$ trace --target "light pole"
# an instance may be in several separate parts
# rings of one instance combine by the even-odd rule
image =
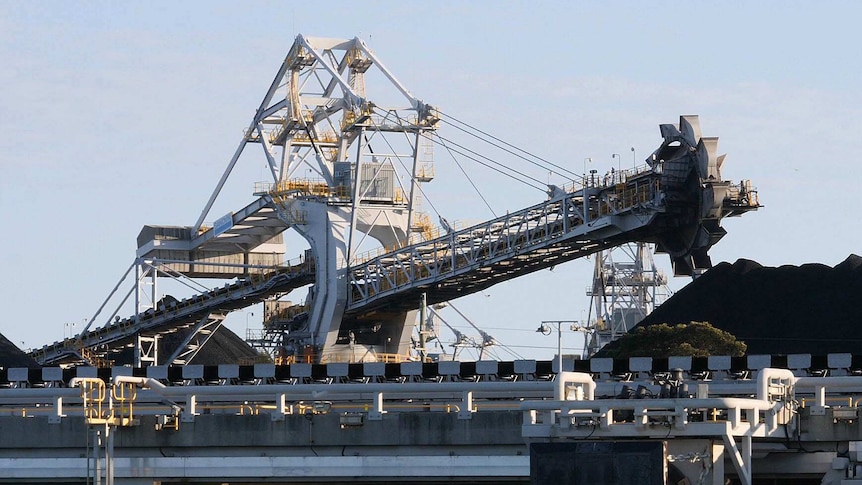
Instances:
[[[620,177],[620,181],[622,181],[621,168],[621,155],[617,153],[613,153],[615,154],[612,154],[612,161],[614,159],[613,158],[617,158],[618,162],[618,165],[617,176]],[[616,182],[612,180],[612,184]]]
[[[561,332],[563,324],[570,324],[570,330],[580,330],[579,321],[542,321],[540,326],[537,328],[536,332],[544,335],[548,335],[552,332],[551,325],[556,325],[557,331],[557,377],[562,371],[562,334]]]
[[[584,165],[583,174],[582,185],[585,189],[587,185],[587,168],[586,170],[587,163],[591,163],[592,161],[591,157],[586,157],[584,160]]]
[[[71,337],[72,333],[74,332],[74,328],[77,324],[73,322],[66,322],[68,323],[64,323],[64,340]],[[67,336],[68,333],[68,338]]]
[[[631,147],[631,149],[633,160],[633,170],[637,171],[636,170],[636,156],[635,147]]]
[[[587,163],[592,161],[590,156],[584,159],[584,169],[582,183],[582,198],[584,219],[583,222],[585,225],[589,220],[589,197],[587,193],[587,176],[586,167]]]
[[[255,316],[253,312],[249,312],[247,313],[246,314],[246,340],[250,340],[249,329],[249,317]]]
[[[537,328],[536,332],[548,336],[551,332],[551,327],[547,324],[553,323],[557,323],[557,357],[556,355],[557,363],[557,377],[562,371],[561,334],[561,329],[560,322],[546,321],[542,321],[541,325]]]

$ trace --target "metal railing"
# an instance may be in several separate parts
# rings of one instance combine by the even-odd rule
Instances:
[[[450,278],[460,273],[474,271],[493,262],[509,260],[518,265],[532,254],[536,257],[547,257],[542,251],[552,245],[561,245],[577,236],[588,241],[592,232],[607,237],[607,223],[595,228],[584,223],[601,215],[599,197],[592,193],[585,208],[582,193],[567,193],[563,198],[553,199],[481,224],[447,233],[430,240],[419,242],[369,259],[351,268],[347,278],[350,289],[349,308],[359,307],[380,297],[412,286]],[[630,189],[632,196],[619,202],[616,212],[621,212],[647,203],[656,197],[655,184],[645,186],[635,185]],[[634,225],[647,223],[648,218],[642,216]],[[577,256],[572,253],[565,257],[572,259]]]

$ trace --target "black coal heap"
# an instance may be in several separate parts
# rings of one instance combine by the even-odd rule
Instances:
[[[226,327],[221,326],[214,332],[210,338],[189,363],[203,365],[234,364],[257,357],[258,353],[246,343],[243,339]],[[189,328],[161,336],[159,342],[159,365],[167,365],[167,359],[184,340],[193,329]],[[114,365],[132,365],[134,361],[134,354],[132,349],[127,349],[110,357],[114,361]]]
[[[764,267],[753,261],[741,259],[732,264],[725,262],[717,265],[678,292],[638,325],[689,323],[693,321],[704,321],[731,333],[748,345],[748,354],[774,354],[807,353],[818,354],[847,352],[859,353],[862,345],[862,256],[852,255],[833,268],[822,264],[806,264],[798,266]]]
[[[191,363],[203,365],[234,364],[247,359],[253,359],[259,354],[246,343],[243,339],[226,327],[221,326],[212,336],[208,342],[202,347]],[[179,332],[163,337],[165,348],[175,349],[186,338],[186,332]],[[165,359],[170,356],[164,354],[159,357]],[[159,362],[164,366],[167,362]]]
[[[41,367],[38,363],[22,351],[4,336],[0,333],[0,368],[24,367],[25,368],[37,368]]]
[[[200,350],[190,363],[205,365],[234,364],[259,357],[258,353],[241,338],[229,329],[225,327],[220,327]],[[40,368],[39,364],[0,333],[0,368],[22,367],[27,368]],[[160,340],[159,364],[165,365],[168,357],[184,340],[192,329],[184,329],[177,332],[162,336]],[[132,365],[134,361],[134,354],[132,349],[127,349],[110,357],[115,365]]]

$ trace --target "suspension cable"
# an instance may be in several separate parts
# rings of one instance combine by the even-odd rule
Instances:
[[[489,133],[477,128],[446,113],[440,112],[442,116],[440,120],[447,123],[451,126],[465,133],[507,152],[543,169],[561,176],[578,177],[582,175],[573,172],[561,166],[541,157],[509,143]],[[561,173],[554,170],[550,170],[548,166],[544,166],[533,160],[495,144],[449,121],[450,119],[496,141],[516,151],[540,161],[565,173]]]
[[[447,142],[451,145],[458,147],[476,156],[472,156],[467,153],[451,148],[450,150],[478,163],[488,168],[519,182],[523,183],[542,192],[546,192],[547,185],[542,181],[517,170],[511,168],[486,156],[480,154],[448,139],[441,137],[438,133],[434,133],[436,137],[443,142]],[[494,167],[491,164],[497,165],[516,174],[520,175],[523,179],[521,179],[499,168]],[[535,185],[524,180],[524,178],[536,183]],[[486,160],[492,164],[481,161],[478,157]]]
[[[485,197],[465,170],[462,165],[454,155],[451,149],[440,139],[440,144],[444,147],[460,170],[464,176],[475,190],[477,194],[495,218],[498,217],[496,213],[490,205]],[[441,215],[429,200],[429,204],[437,215],[439,218]],[[421,188],[421,184],[417,187],[419,187],[420,192],[426,200],[428,200],[427,196]],[[407,133],[406,130],[402,129],[401,131],[406,137]],[[395,113],[399,122],[401,121],[397,113]],[[413,148],[418,150],[418,146]],[[401,126],[400,122],[397,126]]]
[[[433,203],[422,188],[422,184],[413,182],[413,186],[418,189],[424,200],[427,201],[431,208],[438,217],[442,216]],[[404,164],[400,157],[396,156],[396,158],[401,166],[406,172],[411,173],[411,177],[413,177],[412,172]],[[392,154],[397,153],[386,137],[382,137]],[[380,129],[373,117],[368,117],[375,127],[375,128]],[[370,147],[370,140],[365,139],[369,147]],[[407,131],[401,130],[406,135]]]
[[[462,173],[474,189],[480,198],[495,218],[498,216],[479,189],[473,181],[471,177],[466,172],[461,164],[446,144],[442,139],[440,141],[442,146],[446,149],[452,159],[461,171]]]

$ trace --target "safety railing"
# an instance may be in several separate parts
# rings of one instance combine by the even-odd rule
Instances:
[[[559,382],[555,401],[526,402],[521,406],[524,413],[524,435],[532,437],[558,435],[563,432],[574,435],[590,435],[639,436],[656,427],[666,427],[681,435],[724,434],[768,437],[780,430],[778,426],[790,424],[796,408],[794,392],[797,379],[788,369],[767,369],[760,370],[755,386],[754,398],[725,397],[702,395],[665,398],[628,399],[617,397],[606,399],[596,399],[588,392],[573,393],[575,400],[567,400],[570,391],[592,383],[589,374],[573,373],[575,385]],[[729,427],[704,428],[719,422],[726,423]]]
[[[588,188],[581,191],[570,191],[561,197],[555,195],[544,203],[468,228],[447,227],[445,232],[426,229],[416,234],[421,240],[411,240],[406,247],[361,254],[355,260],[348,274],[349,292],[349,309],[355,310],[384,296],[408,289],[417,284],[426,284],[439,280],[449,280],[457,274],[474,272],[491,262],[497,262],[516,257],[519,265],[531,265],[531,252],[536,250],[536,258],[547,260],[549,256],[540,250],[550,246],[565,247],[565,240],[576,236],[584,239],[578,245],[593,246],[590,235],[595,231],[598,239],[604,240],[612,229],[606,226],[614,224],[613,220],[595,221],[604,216],[633,213],[637,209],[660,211],[661,176],[647,165],[631,171],[627,170],[604,178],[608,185],[603,185],[600,176],[588,179]],[[637,216],[636,226],[648,224],[650,219],[642,213]],[[567,250],[564,261],[584,254],[577,250]],[[502,271],[510,272],[512,268],[501,263]]]
[[[157,379],[119,376],[107,381],[100,378],[75,378],[68,384],[72,387],[0,389],[0,416],[49,416],[55,423],[62,418],[79,416],[94,424],[133,425],[141,415],[166,415],[182,412],[187,420],[201,413],[229,412],[242,415],[268,413],[277,421],[285,415],[303,412],[325,395],[330,409],[348,412],[366,412],[370,419],[379,419],[387,412],[437,411],[458,412],[461,419],[470,419],[466,414],[484,411],[519,411],[524,413],[524,436],[545,436],[553,426],[571,436],[629,436],[654,434],[657,427],[679,436],[724,433],[762,437],[785,433],[784,426],[792,426],[797,404],[802,398],[805,408],[832,407],[836,411],[859,404],[860,378],[854,377],[796,378],[788,370],[762,369],[756,380],[724,385],[705,382],[692,397],[631,399],[600,397],[607,388],[607,382],[595,383],[589,374],[565,372],[556,380],[457,382],[436,380],[424,381],[401,380],[388,382],[328,380],[324,383],[265,384],[231,385],[226,381],[218,385],[169,385]],[[814,388],[816,396],[800,398],[797,391],[808,392]]]

